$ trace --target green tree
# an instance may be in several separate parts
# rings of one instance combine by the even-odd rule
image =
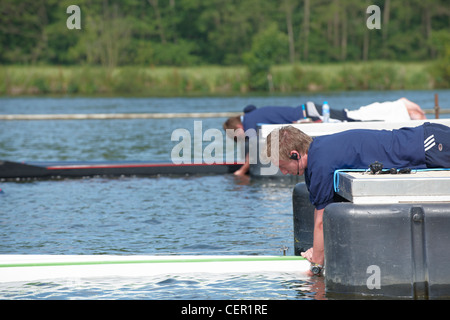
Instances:
[[[285,62],[288,55],[288,39],[286,35],[278,30],[277,24],[271,24],[268,28],[255,36],[252,42],[251,50],[244,55],[244,60],[248,68],[249,76],[249,87],[254,90],[261,90],[265,91],[270,90],[271,82],[270,67],[277,63]]]
[[[44,28],[48,23],[48,8],[43,0],[37,1],[28,1],[0,0],[0,62],[21,63],[36,63],[42,58],[47,42],[47,37]],[[53,7],[52,0],[49,6]]]
[[[438,58],[431,67],[431,72],[434,77],[435,82],[437,87],[444,88],[450,87],[450,33],[446,30],[441,30],[434,33],[431,39],[431,45],[438,54]]]
[[[244,53],[252,51],[253,39],[274,24],[278,27],[278,33],[285,35],[289,56],[283,56],[282,63],[315,62],[364,61],[385,59],[408,61],[430,60],[438,58],[438,51],[432,41],[434,33],[443,30],[448,33],[450,29],[450,8],[447,0],[407,0],[403,1],[383,0],[270,0],[266,1],[254,0],[77,0],[76,4],[81,8],[82,30],[70,30],[66,29],[67,7],[75,2],[69,0],[0,0],[0,64],[93,64],[113,67],[127,65],[197,65],[202,64],[235,65],[244,63]],[[366,10],[371,3],[381,8],[382,30],[368,30],[366,26],[367,15]]]

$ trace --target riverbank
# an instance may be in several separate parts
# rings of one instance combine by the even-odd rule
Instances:
[[[110,69],[97,66],[0,66],[0,96],[46,95],[125,95],[148,96],[225,95],[233,95],[250,93],[249,88],[247,70],[244,66],[236,66],[226,67],[222,66],[174,67],[143,67],[133,66]],[[273,66],[267,84],[268,92],[282,93],[357,90],[422,90],[435,89],[436,85],[431,72],[432,62],[403,63],[399,62],[376,61],[363,63],[317,64],[302,64]]]

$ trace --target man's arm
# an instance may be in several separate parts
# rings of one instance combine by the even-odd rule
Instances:
[[[312,262],[322,265],[324,264],[324,247],[323,224],[323,215],[324,209],[319,210],[315,209],[314,214],[314,230],[313,247],[313,251],[311,259]]]
[[[241,167],[241,168],[234,172],[234,175],[244,175],[249,171],[250,165],[249,158],[249,154],[247,154],[245,158],[245,162]]]
[[[315,209],[314,214],[314,229],[313,248],[311,248],[305,252],[302,252],[301,255],[309,261],[309,262],[319,264],[323,266],[324,264],[324,249],[323,226],[323,215],[324,209],[319,210]],[[313,273],[308,270],[307,274],[312,277]]]

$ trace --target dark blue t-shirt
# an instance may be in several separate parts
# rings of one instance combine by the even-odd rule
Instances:
[[[311,144],[308,153],[307,167],[305,171],[305,181],[309,190],[311,203],[319,210],[324,208],[333,201],[334,191],[333,179],[335,170],[342,169],[367,169],[371,163],[378,161],[382,163],[385,168],[409,168],[414,169],[425,168],[424,133],[423,126],[413,128],[404,128],[390,131],[386,130],[369,130],[363,129],[351,130],[331,135],[315,137]]]
[[[269,106],[259,108],[252,111],[244,114],[243,123],[244,131],[251,129],[256,129],[258,124],[289,124],[302,118],[302,111],[301,107],[273,107]]]

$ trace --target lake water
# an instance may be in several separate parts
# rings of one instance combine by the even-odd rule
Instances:
[[[295,178],[277,179],[254,179],[247,177],[240,178],[229,175],[135,177],[106,178],[102,177],[38,181],[0,182],[0,254],[197,254],[201,255],[226,254],[282,255],[282,248],[288,247],[287,254],[293,255],[292,191],[296,182]],[[222,128],[223,118],[207,119],[95,120],[0,121],[0,159],[13,161],[152,160],[169,161],[171,151],[177,142],[171,141],[171,133],[178,128],[184,128],[192,132],[196,121],[202,121],[203,129]],[[237,274],[218,276],[204,274],[133,279],[132,283],[116,279],[70,279],[41,283],[18,283],[0,284],[0,299],[162,299],[166,300],[201,299],[247,299],[300,300],[325,298],[323,278],[298,278],[296,274],[281,274]],[[277,105],[296,106],[307,100],[322,102],[327,99],[331,107],[352,109],[378,101],[395,100],[403,95],[428,110],[434,106],[434,91],[361,92],[321,94],[305,96],[284,96],[203,98],[0,98],[0,114],[90,113],[207,112],[241,111],[247,103],[258,106]],[[441,107],[450,108],[450,90],[438,91]]]

